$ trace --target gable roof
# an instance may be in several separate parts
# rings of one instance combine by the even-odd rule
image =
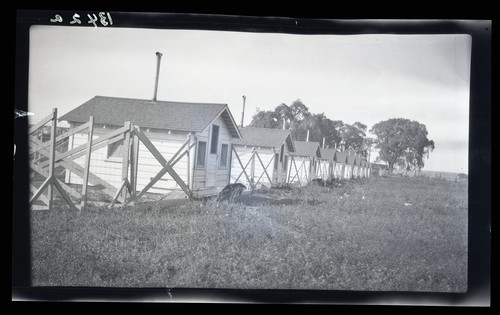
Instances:
[[[292,155],[299,156],[305,156],[312,157],[317,156],[315,157],[320,157],[320,146],[319,142],[296,141],[293,141],[295,149],[295,152],[292,153]]]
[[[363,157],[359,154],[355,154],[355,165],[357,166],[361,166],[362,160],[363,162]]]
[[[100,96],[96,96],[63,116],[59,120],[66,120],[70,122],[78,122],[83,123],[87,122],[90,116],[94,116],[95,123],[99,124],[122,125],[126,121],[130,121],[142,127],[184,131],[193,132],[201,132],[214,120],[220,115],[225,122],[233,137],[240,138],[241,134],[226,104],[210,103],[195,103],[160,101],[153,102],[149,100]]]
[[[239,145],[267,147],[280,148],[282,144],[286,142],[287,147],[290,152],[294,152],[295,150],[293,141],[289,130],[269,128],[245,127],[240,129],[242,137],[241,139],[235,139],[232,144]]]
[[[331,148],[320,148],[321,159],[328,160],[334,160],[336,154],[336,150]]]
[[[350,149],[349,149],[346,151],[347,153],[348,164],[352,166],[355,164],[356,156],[354,151]]]
[[[346,164],[347,162],[347,151],[343,150],[345,151],[337,151],[335,157],[337,162],[340,163]]]

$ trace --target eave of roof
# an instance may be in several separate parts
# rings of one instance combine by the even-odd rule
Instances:
[[[90,116],[94,116],[94,122],[100,124],[121,125],[126,121],[130,121],[142,127],[193,132],[201,132],[212,122],[219,116],[224,120],[233,137],[240,138],[241,134],[227,105],[218,103],[193,103],[183,102],[161,101],[152,102],[151,100],[123,98],[102,96],[96,96],[61,117],[60,120],[66,120],[69,122],[87,122]]]

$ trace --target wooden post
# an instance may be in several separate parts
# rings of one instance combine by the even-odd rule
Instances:
[[[255,158],[256,150],[254,146],[252,149],[251,163],[250,168],[250,175],[252,190],[253,192],[255,181]]]
[[[57,108],[52,108],[52,117],[51,136],[51,140],[49,158],[49,171],[48,178],[50,182],[47,188],[48,196],[48,207],[51,211],[53,204],[53,194],[54,188],[53,184],[54,174],[55,161],[56,141],[57,116]]]
[[[90,116],[89,120],[88,131],[88,136],[86,152],[85,164],[84,173],[82,179],[83,180],[82,185],[82,192],[80,210],[82,210],[85,208],[87,199],[87,192],[90,169],[90,166],[92,146],[93,135],[94,117]]]
[[[131,205],[135,205],[135,198],[137,194],[137,184],[138,168],[139,146],[139,139],[137,135],[133,132],[132,142],[131,165],[130,187],[132,191],[131,192]]]
[[[189,145],[187,151],[187,184],[188,188],[192,191],[191,173],[190,156],[191,158],[190,150],[191,152],[190,146],[192,141],[191,137],[191,133],[188,133],[187,137],[189,142]]]
[[[122,180],[125,184],[124,189],[121,194],[123,199],[123,203],[124,205],[126,199],[127,189],[130,185],[128,181],[128,175],[130,156],[130,145],[131,123],[130,121],[126,121],[124,125],[128,129],[125,133],[125,138],[123,142],[122,149],[123,149],[122,166]]]

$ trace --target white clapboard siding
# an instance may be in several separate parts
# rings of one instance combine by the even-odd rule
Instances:
[[[118,188],[122,181],[122,157],[107,157],[108,148],[105,147],[92,152],[90,167],[90,171],[116,188]],[[151,132],[146,131],[145,134],[166,160],[169,160],[180,148],[187,138],[186,134]],[[160,164],[144,145],[140,142],[139,146],[137,186],[138,191],[145,187],[151,180],[162,168]],[[170,189],[181,189],[167,172],[148,192],[164,193]],[[187,178],[187,157],[185,156],[175,164],[174,169],[182,179],[186,182]],[[72,148],[87,143],[87,134],[82,134],[78,133],[73,136],[72,143]],[[68,172],[67,182],[73,184],[82,184],[82,179],[74,173]],[[109,129],[99,128],[95,128],[93,139],[96,139],[111,131]],[[85,156],[73,160],[76,163],[84,167]]]
[[[222,118],[218,117],[214,122],[220,127],[219,132],[218,149],[216,154],[210,154],[212,123],[200,133],[194,134],[198,140],[207,142],[206,166],[202,168],[196,168],[194,164],[195,160],[196,146],[191,149],[189,158],[187,154],[178,160],[173,169],[186,184],[188,184],[189,165],[192,171],[192,181],[191,186],[194,191],[210,188],[221,191],[228,183],[231,162],[231,149],[232,137],[227,126]],[[92,152],[90,171],[116,188],[122,183],[122,156],[107,158],[108,147],[105,147]],[[141,128],[147,137],[161,154],[168,161],[174,156],[186,141],[188,133],[184,132],[155,129]],[[137,177],[137,190],[141,191],[163,168],[143,143],[139,141],[139,147]],[[182,190],[173,178],[167,173],[151,187],[148,192],[157,193],[166,193],[172,190]],[[74,134],[70,142],[71,149],[87,143],[87,133]],[[228,159],[226,167],[220,167],[220,150],[222,144],[228,144]],[[94,140],[110,132],[116,128],[106,127],[108,128],[96,127],[94,131]],[[82,184],[82,179],[74,173],[67,172],[66,182],[73,184]],[[85,156],[74,160],[78,165],[84,166]],[[190,163],[187,162],[190,157]]]
[[[137,190],[142,190],[151,180],[163,168],[157,160],[145,146],[141,143],[139,146],[139,151],[137,177]],[[162,139],[155,139],[152,137],[158,137],[158,134],[152,135],[146,133],[146,134],[153,144],[168,162],[178,151],[187,139],[185,135],[181,136],[170,134],[171,135],[166,134]],[[148,191],[154,193],[164,193],[173,189],[178,190],[180,188],[176,181],[167,173]],[[173,169],[186,184],[188,171],[187,166],[187,156],[183,156],[174,166]]]
[[[195,168],[193,172],[193,191],[195,192],[202,189],[214,189],[218,191],[222,190],[229,182],[229,175],[231,160],[230,162],[232,137],[226,124],[223,119],[219,116],[215,121],[201,132],[196,134],[198,141],[203,141],[207,142],[207,147],[206,164],[204,168]],[[210,153],[211,145],[212,125],[215,124],[219,126],[219,136],[218,140],[217,153],[215,154]],[[220,152],[222,144],[228,144],[228,154],[227,167],[223,168],[220,167]],[[193,150],[192,153],[195,154],[196,150]]]
[[[308,181],[309,178],[310,181],[309,169],[311,164],[310,157],[294,156],[295,164],[289,163],[291,168],[290,177],[290,183],[299,183],[299,180],[301,185],[306,185]],[[297,174],[296,176],[297,172],[298,170],[298,176]],[[296,170],[295,167],[296,164]]]
[[[255,163],[254,180],[255,184],[260,177],[259,183],[270,187],[272,183],[269,180],[267,176],[264,171],[267,165],[267,173],[272,181],[273,177],[273,173],[274,161],[269,164],[269,162],[273,159],[274,153],[273,149],[267,148],[258,148],[257,151],[262,162],[263,167],[255,155]]]
[[[252,154],[252,147],[233,146],[237,153],[243,166],[241,166],[235,154],[232,154],[231,171],[231,177],[230,179],[231,183],[235,183],[237,178],[239,183],[245,185],[250,190],[250,185],[245,175],[246,174],[242,174],[243,168],[247,163],[249,161]],[[250,178],[251,175],[251,161],[246,168],[245,171]]]
[[[330,161],[326,160],[318,160],[318,162],[316,170],[316,177],[321,179],[326,180],[329,178],[330,174]]]

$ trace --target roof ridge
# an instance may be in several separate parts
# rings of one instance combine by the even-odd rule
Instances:
[[[151,103],[173,103],[182,104],[203,105],[221,105],[228,106],[228,104],[226,103],[222,103],[202,102],[194,102],[178,101],[174,101],[168,100],[170,101],[162,100],[153,101],[150,99],[146,99],[130,97],[120,97],[112,96],[96,95],[91,99],[99,98],[123,100],[124,100],[145,101]]]

